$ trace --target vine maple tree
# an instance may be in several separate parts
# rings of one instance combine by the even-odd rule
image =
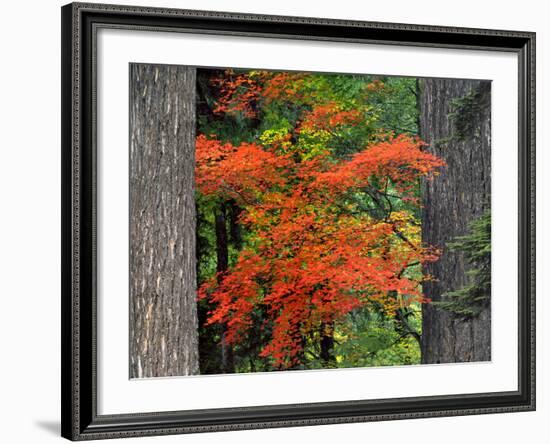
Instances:
[[[306,339],[323,327],[338,321],[354,309],[371,306],[389,313],[415,302],[426,302],[420,286],[425,277],[417,269],[423,264],[437,259],[437,250],[421,243],[419,222],[410,208],[419,207],[415,195],[419,179],[436,173],[444,164],[440,159],[422,150],[423,143],[417,138],[378,131],[351,155],[335,156],[332,143],[359,127],[367,127],[373,118],[366,105],[340,103],[329,95],[316,98],[307,90],[315,87],[306,74],[257,72],[236,74],[231,71],[223,78],[213,79],[219,94],[214,114],[241,114],[246,118],[257,118],[263,104],[284,101],[305,105],[294,123],[276,131],[267,129],[256,141],[236,144],[218,140],[214,135],[199,134],[196,144],[196,182],[201,195],[235,202],[241,209],[239,221],[248,231],[247,241],[235,262],[228,270],[209,279],[199,288],[199,297],[208,300],[213,306],[207,319],[207,325],[222,324],[225,328],[224,340],[231,344],[237,343],[253,327],[255,310],[260,309],[267,315],[262,321],[262,328],[270,333],[270,341],[262,347],[260,356],[272,359],[275,368],[289,368],[301,363]],[[378,80],[367,85],[365,93],[382,89],[384,84]]]

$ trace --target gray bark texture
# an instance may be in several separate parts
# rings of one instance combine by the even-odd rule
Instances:
[[[439,79],[421,79],[419,83],[420,136],[428,145],[427,150],[446,161],[447,165],[439,176],[423,183],[423,197],[422,234],[424,242],[442,248],[442,255],[438,261],[427,266],[425,271],[435,279],[424,284],[424,294],[433,301],[441,301],[445,292],[458,289],[468,283],[467,265],[462,252],[449,251],[447,243],[455,238],[468,233],[468,224],[483,213],[490,206],[491,164],[491,84],[487,81]],[[424,304],[423,309],[421,352],[423,363],[441,363],[487,361],[491,360],[491,322],[490,305],[476,317],[462,320],[454,314],[432,304]],[[462,101],[463,109],[456,104]]]
[[[191,375],[199,373],[198,344],[198,328],[196,298],[195,228],[196,216],[194,191],[196,70],[189,67],[131,64],[130,71],[130,372],[130,378]]]

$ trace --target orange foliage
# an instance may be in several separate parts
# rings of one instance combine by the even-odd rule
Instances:
[[[256,110],[254,104],[259,98],[261,90],[261,86],[247,74],[236,74],[231,70],[227,70],[224,76],[212,79],[212,84],[217,87],[219,96],[217,102],[217,107],[212,111],[216,114],[221,114],[225,113],[232,114],[242,112],[245,117],[252,118],[256,117]]]
[[[345,125],[356,124],[360,122],[362,118],[362,116],[359,110],[344,110],[337,104],[333,102],[332,102],[314,107],[312,111],[308,112],[305,116],[301,128],[308,129],[322,130],[329,131],[339,125]]]
[[[371,147],[354,155],[350,161],[341,163],[329,170],[316,175],[312,188],[333,193],[341,192],[354,187],[360,187],[369,182],[370,177],[379,177],[389,179],[401,192],[406,193],[419,177],[426,176],[445,164],[442,160],[420,149],[425,144],[419,140],[404,135],[400,135],[378,143]]]
[[[232,115],[241,112],[246,118],[256,118],[258,113],[257,103],[260,98],[267,103],[277,100],[300,102],[306,99],[303,93],[304,82],[307,77],[306,73],[300,73],[261,71],[255,71],[253,76],[248,73],[236,74],[231,70],[226,70],[222,76],[211,80],[212,85],[216,87],[218,91],[217,105],[213,111],[216,115],[226,113]]]
[[[254,308],[261,308],[266,312],[272,329],[271,340],[261,352],[261,356],[272,358],[275,366],[285,369],[299,363],[304,336],[317,329],[320,323],[338,320],[355,308],[375,303],[389,312],[414,301],[425,302],[419,287],[422,278],[412,278],[406,271],[409,266],[436,260],[438,252],[421,244],[412,216],[404,213],[390,213],[384,218],[377,218],[349,204],[341,205],[346,195],[368,191],[382,195],[390,182],[405,198],[418,177],[430,175],[445,163],[422,149],[422,142],[406,136],[390,137],[357,153],[349,160],[334,161],[323,155],[304,162],[270,151],[249,142],[236,146],[200,135],[197,139],[197,157],[196,180],[201,194],[232,197],[243,209],[240,222],[250,228],[251,237],[233,267],[222,276],[216,276],[201,286],[199,292],[200,298],[208,298],[215,306],[208,318],[207,324],[225,324],[227,343],[235,343],[251,327]],[[355,119],[355,113],[335,109],[333,105],[315,108],[303,122],[317,127]]]
[[[278,100],[285,100],[294,102],[303,100],[305,98],[303,93],[304,89],[304,82],[308,75],[304,73],[283,72],[277,73],[264,72],[262,72],[264,83],[262,94],[267,102]]]
[[[289,160],[284,156],[278,156],[264,150],[258,145],[250,143],[243,143],[236,147],[228,143],[223,144],[214,139],[209,139],[203,135],[198,135],[196,142],[196,159],[197,167],[196,182],[201,192],[205,195],[219,194],[231,197],[245,204],[253,203],[259,195],[278,185],[284,185],[286,180],[284,172],[289,166]]]

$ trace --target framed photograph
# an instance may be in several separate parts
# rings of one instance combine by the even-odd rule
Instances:
[[[62,7],[62,436],[78,440],[535,410],[535,33],[106,5],[73,3]]]

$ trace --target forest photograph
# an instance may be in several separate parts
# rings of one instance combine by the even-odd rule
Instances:
[[[138,378],[478,362],[491,361],[491,84],[490,80],[404,77],[385,75],[218,68],[130,63],[129,67],[129,198],[129,378]]]

